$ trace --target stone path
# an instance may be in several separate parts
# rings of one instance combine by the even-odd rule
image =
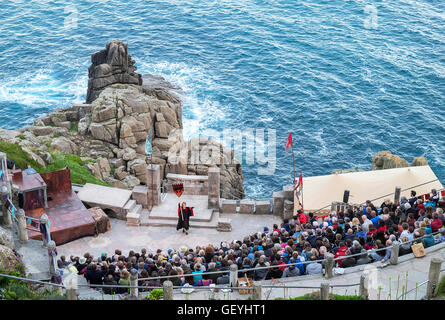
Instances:
[[[85,237],[57,247],[59,255],[64,255],[69,259],[69,255],[82,255],[86,252],[97,256],[104,252],[109,254],[113,254],[116,248],[122,250],[123,254],[128,254],[129,250],[140,250],[145,247],[148,251],[156,251],[158,248],[166,251],[169,247],[178,249],[180,246],[185,245],[190,248],[209,244],[220,245],[221,241],[241,240],[250,233],[262,231],[265,225],[271,228],[274,223],[280,224],[280,219],[271,215],[253,215],[225,214],[220,216],[232,219],[232,232],[220,232],[215,229],[197,228],[191,228],[187,236],[180,231],[176,231],[176,227],[159,227],[151,226],[127,227],[125,221],[114,219],[110,219],[112,228],[107,233],[101,234],[96,237]]]

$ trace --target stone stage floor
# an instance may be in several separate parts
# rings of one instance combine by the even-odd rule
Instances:
[[[120,249],[125,256],[131,250],[139,251],[143,248],[146,248],[148,252],[155,252],[158,248],[164,250],[171,248],[179,249],[180,246],[185,245],[189,248],[195,248],[197,245],[204,246],[209,244],[218,245],[223,241],[241,240],[246,236],[253,232],[263,231],[264,226],[271,228],[274,223],[280,224],[281,219],[270,215],[225,214],[220,216],[232,219],[232,232],[220,232],[215,229],[195,228],[190,228],[188,236],[172,227],[159,227],[151,226],[127,227],[125,221],[110,218],[112,229],[106,233],[101,234],[96,237],[88,236],[56,247],[58,251],[58,256],[65,255],[68,260],[70,255],[82,255],[87,252],[95,256],[99,256],[102,252],[106,252],[108,255],[113,254],[115,249]]]

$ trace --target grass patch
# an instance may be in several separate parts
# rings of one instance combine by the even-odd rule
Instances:
[[[440,281],[438,287],[437,295],[441,295],[445,294],[445,276],[443,276]]]
[[[18,138],[22,140],[26,139],[25,135],[23,133],[16,136],[18,137]]]
[[[61,134],[57,132],[52,135],[54,136],[52,137],[57,138],[61,136]]]
[[[320,300],[320,293],[318,292],[312,292],[314,293],[309,293],[302,296],[287,298],[289,299],[278,298],[275,300]],[[348,295],[330,294],[329,296],[329,300],[362,300],[364,299],[360,296],[354,295]]]
[[[38,171],[43,169],[43,167],[35,161],[31,159],[31,157],[17,144],[10,143],[2,140],[0,140],[0,151],[6,153],[8,159],[15,161],[16,168],[24,169],[28,168],[28,164],[33,168]]]
[[[71,177],[72,183],[83,184],[90,183],[102,185],[109,186],[107,183],[99,179],[92,174],[86,166],[86,162],[76,155],[54,152],[51,154],[54,161],[52,164],[50,164],[45,168],[39,171],[39,173],[45,173],[53,171],[65,169],[67,167],[69,167],[71,172]]]
[[[79,131],[78,130],[78,122],[71,122],[70,127],[70,131],[75,132]]]

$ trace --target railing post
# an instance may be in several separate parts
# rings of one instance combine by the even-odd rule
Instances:
[[[261,282],[257,281],[254,281],[253,284],[253,297],[252,295],[253,300],[262,300],[262,291]]]
[[[329,279],[333,277],[333,270],[335,262],[334,259],[334,255],[330,253],[328,253],[326,254],[325,271],[325,277]]]
[[[399,264],[398,263],[399,251],[400,244],[398,241],[394,241],[392,244],[392,247],[390,259],[390,264],[395,265]]]
[[[5,185],[1,187],[0,192],[0,204],[2,208],[3,219],[2,220],[4,226],[11,226],[12,224],[12,220],[11,215],[8,209],[7,210],[5,205],[8,200],[8,190],[6,186]]]
[[[329,282],[323,281],[320,286],[320,300],[329,300],[329,288],[330,290]]]
[[[401,194],[401,187],[397,186],[395,189],[394,204],[397,205],[399,203]]]
[[[136,269],[132,268],[130,273],[130,286],[137,286],[138,284],[138,273]],[[137,299],[138,297],[138,288],[130,288],[130,294],[133,298]]]
[[[238,274],[238,266],[236,264],[232,264],[231,266],[230,264],[230,286],[235,287],[237,286]]]
[[[367,275],[363,273],[360,278],[359,294],[364,300],[368,300],[369,295],[368,288],[368,279]]]
[[[44,227],[47,234],[49,234],[48,220],[48,216],[45,214],[43,214],[40,218],[40,225],[41,223]],[[46,237],[42,234],[42,237],[43,247],[47,247],[48,244],[47,241]]]
[[[442,261],[440,259],[436,258],[432,258],[430,262],[429,275],[428,274],[427,292],[426,297],[427,299],[431,299],[433,297],[437,294],[438,285],[439,281],[440,271]]]
[[[26,227],[25,213],[23,209],[19,209],[16,214],[16,215],[18,222],[18,227],[20,239],[20,242],[25,243],[29,242],[28,241],[28,235]]]
[[[47,250],[48,248],[49,264],[50,275],[52,276],[56,276],[56,271],[54,261],[53,253],[55,254],[56,245],[54,241],[52,240],[48,243]]]
[[[173,300],[173,284],[171,281],[167,280],[163,282],[163,299],[166,300]]]

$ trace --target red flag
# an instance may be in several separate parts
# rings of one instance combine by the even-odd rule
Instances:
[[[287,152],[290,146],[291,147],[293,145],[292,142],[292,133],[290,133],[287,140],[285,147],[286,151]]]

